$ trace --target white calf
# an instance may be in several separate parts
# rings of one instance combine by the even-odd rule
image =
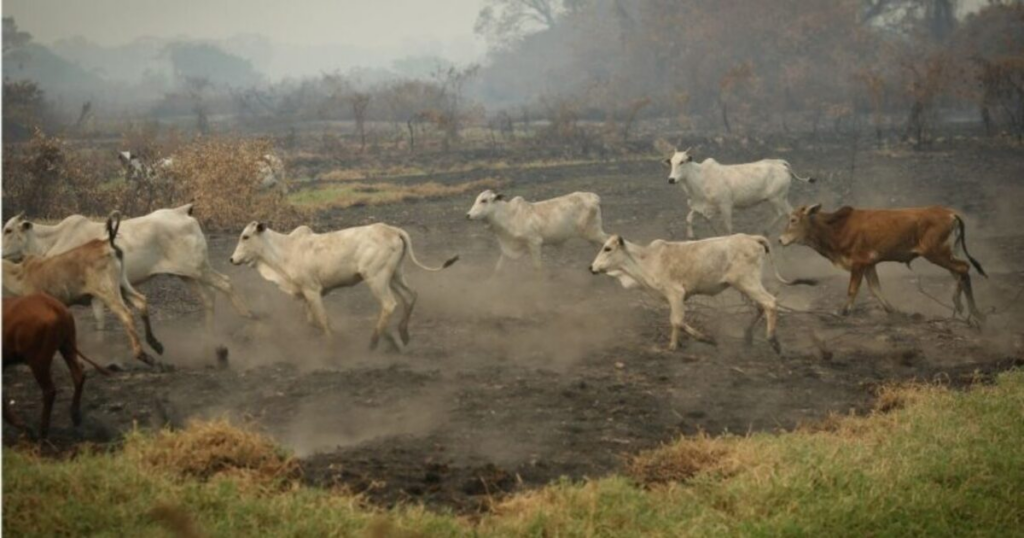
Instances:
[[[381,305],[381,312],[371,340],[371,349],[375,349],[401,299],[404,308],[399,327],[401,342],[388,334],[399,349],[409,342],[408,324],[418,295],[406,284],[402,270],[406,255],[420,268],[431,272],[439,271],[455,263],[459,256],[451,257],[439,268],[424,267],[415,257],[409,235],[401,229],[380,223],[316,235],[308,226],[300,226],[287,235],[272,231],[262,223],[252,221],[243,231],[230,261],[236,265],[245,264],[255,267],[264,278],[278,285],[281,290],[305,302],[308,319],[318,325],[330,338],[332,334],[321,297],[333,289],[355,285],[365,280]]]
[[[792,210],[787,198],[792,178],[813,184],[815,178],[795,175],[787,161],[776,159],[767,159],[751,163],[732,165],[723,165],[710,158],[700,163],[695,162],[688,149],[682,152],[677,151],[663,162],[670,166],[669,184],[678,183],[687,195],[690,209],[686,218],[688,238],[693,238],[693,220],[695,213],[704,217],[714,228],[713,217],[720,215],[728,235],[732,233],[732,213],[734,208],[748,208],[767,201],[776,213],[768,227],[768,232],[780,219],[788,217]]]
[[[519,196],[507,202],[503,195],[487,190],[478,196],[473,206],[466,215],[469,220],[484,220],[497,237],[501,253],[494,271],[501,271],[505,258],[518,259],[525,252],[529,252],[535,269],[541,269],[541,246],[545,244],[559,244],[571,238],[581,238],[595,244],[602,244],[609,237],[603,230],[599,196],[593,193],[579,192],[543,201],[531,203]]]
[[[769,241],[761,236],[736,234],[730,236],[687,242],[669,242],[657,240],[645,247],[625,241],[621,236],[614,235],[606,242],[589,269],[594,274],[605,273],[617,278],[625,288],[642,286],[645,290],[664,297],[670,304],[672,329],[669,349],[677,350],[679,330],[683,330],[695,339],[714,344],[714,340],[686,323],[684,315],[684,299],[694,295],[716,295],[731,286],[758,305],[756,316],[745,331],[746,340],[750,344],[753,329],[762,316],[767,318],[766,336],[773,349],[779,354],[780,347],[775,334],[777,313],[776,300],[764,287],[761,280],[762,263],[766,255],[770,257]],[[776,270],[774,275],[785,284],[814,284],[809,280],[790,282],[782,278]]]

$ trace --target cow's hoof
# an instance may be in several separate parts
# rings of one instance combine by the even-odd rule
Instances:
[[[163,355],[164,351],[164,347],[163,344],[154,338],[147,338],[147,341],[151,348],[159,355]]]
[[[139,361],[147,365],[152,367],[156,365],[156,361],[148,354],[144,352],[142,352],[135,358]]]
[[[403,345],[408,345],[410,341],[410,335],[408,329],[404,328],[400,329],[400,335],[401,341]]]
[[[776,338],[772,337],[774,338],[769,339],[769,343],[774,351],[777,355],[781,355],[781,347],[779,342]]]

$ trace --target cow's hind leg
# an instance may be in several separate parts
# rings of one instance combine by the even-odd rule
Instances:
[[[199,280],[208,286],[221,292],[228,297],[233,307],[240,316],[247,319],[254,319],[254,316],[247,304],[242,298],[234,289],[228,277],[216,271],[207,264],[204,268]]]
[[[101,301],[92,300],[90,305],[94,316],[95,324],[96,329],[102,338],[103,331],[105,330],[105,310]]]
[[[408,345],[410,338],[408,327],[413,310],[417,301],[418,296],[416,292],[410,288],[404,278],[403,272],[399,268],[392,277],[391,286],[392,290],[399,296],[403,303],[403,315],[399,325],[399,334],[403,344]]]
[[[102,296],[97,297],[118,317],[124,327],[129,339],[134,358],[148,365],[152,366],[156,364],[150,356],[144,351],[138,336],[138,331],[131,313],[123,301],[120,290],[115,289],[111,292],[107,292]]]
[[[869,290],[874,297],[880,302],[886,312],[893,313],[895,310],[887,300],[882,295],[880,284],[876,269],[876,266],[870,266],[865,272],[865,274]]]
[[[768,226],[763,234],[767,237],[774,231],[779,222],[787,217],[792,213],[792,207],[785,198],[780,198],[772,201],[772,207],[775,212],[774,218],[769,222]]]
[[[370,349],[375,350],[378,346],[380,338],[387,332],[390,321],[397,307],[397,300],[391,286],[392,275],[387,275],[383,271],[366,281],[371,291],[380,303],[381,309],[379,317],[373,333],[371,337]],[[393,338],[394,343],[401,351],[401,345],[398,340]]]
[[[203,283],[195,279],[182,276],[182,280],[191,288],[202,304],[204,312],[205,331],[210,339],[213,339],[214,329],[214,318],[215,298],[213,295],[212,290]]]
[[[775,298],[764,288],[759,275],[752,275],[732,285],[740,292],[746,296],[757,305],[758,313],[749,327],[745,335],[748,342],[752,339],[752,332],[762,313],[766,319],[766,338],[776,354],[782,351],[776,335],[777,315],[777,303]]]
[[[945,268],[953,275],[957,282],[957,287],[954,293],[953,299],[956,314],[962,312],[961,294],[966,295],[970,317],[982,323],[986,317],[978,310],[973,295],[973,291],[969,271],[970,267],[967,263],[954,257],[950,248],[946,245],[936,252],[926,254],[925,258],[936,265]]]
[[[583,237],[589,242],[596,245],[603,245],[607,240],[609,235],[603,231],[602,213],[599,205],[590,214],[583,226]]]
[[[52,359],[57,346],[48,344],[39,348],[38,352],[29,362],[30,367],[42,391],[43,405],[41,413],[40,438],[47,439],[49,426],[52,409],[56,396],[57,390],[53,382],[51,372]]]
[[[135,290],[127,281],[122,281],[122,291],[123,295],[132,305],[135,309],[139,310],[144,325],[146,341],[158,354],[162,355],[164,350],[164,346],[155,336],[152,330],[151,322],[148,309],[148,303],[144,295]]]
[[[82,421],[81,408],[81,398],[83,390],[85,377],[81,364],[77,358],[77,347],[74,345],[75,339],[73,332],[71,338],[60,348],[60,352],[66,364],[72,379],[74,390],[71,407],[71,417],[72,423],[76,426],[80,426]]]

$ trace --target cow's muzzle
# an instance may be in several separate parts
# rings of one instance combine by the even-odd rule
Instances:
[[[671,184],[676,184],[676,179],[671,177],[668,179],[668,183]]]
[[[588,265],[588,269],[592,275],[598,275],[602,272],[598,270],[597,270],[592,266],[594,265],[590,265],[589,267]]]

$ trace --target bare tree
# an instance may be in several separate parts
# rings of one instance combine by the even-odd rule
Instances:
[[[560,15],[566,11],[578,9],[583,3],[579,0],[486,0],[486,6],[479,12],[475,25],[475,31],[496,45],[507,45],[517,40],[526,33],[552,28],[556,23]]]
[[[368,109],[371,99],[370,94],[359,92],[354,92],[349,98],[356,127],[357,132],[360,138],[361,146],[361,150],[365,150],[366,140],[365,123]]]

